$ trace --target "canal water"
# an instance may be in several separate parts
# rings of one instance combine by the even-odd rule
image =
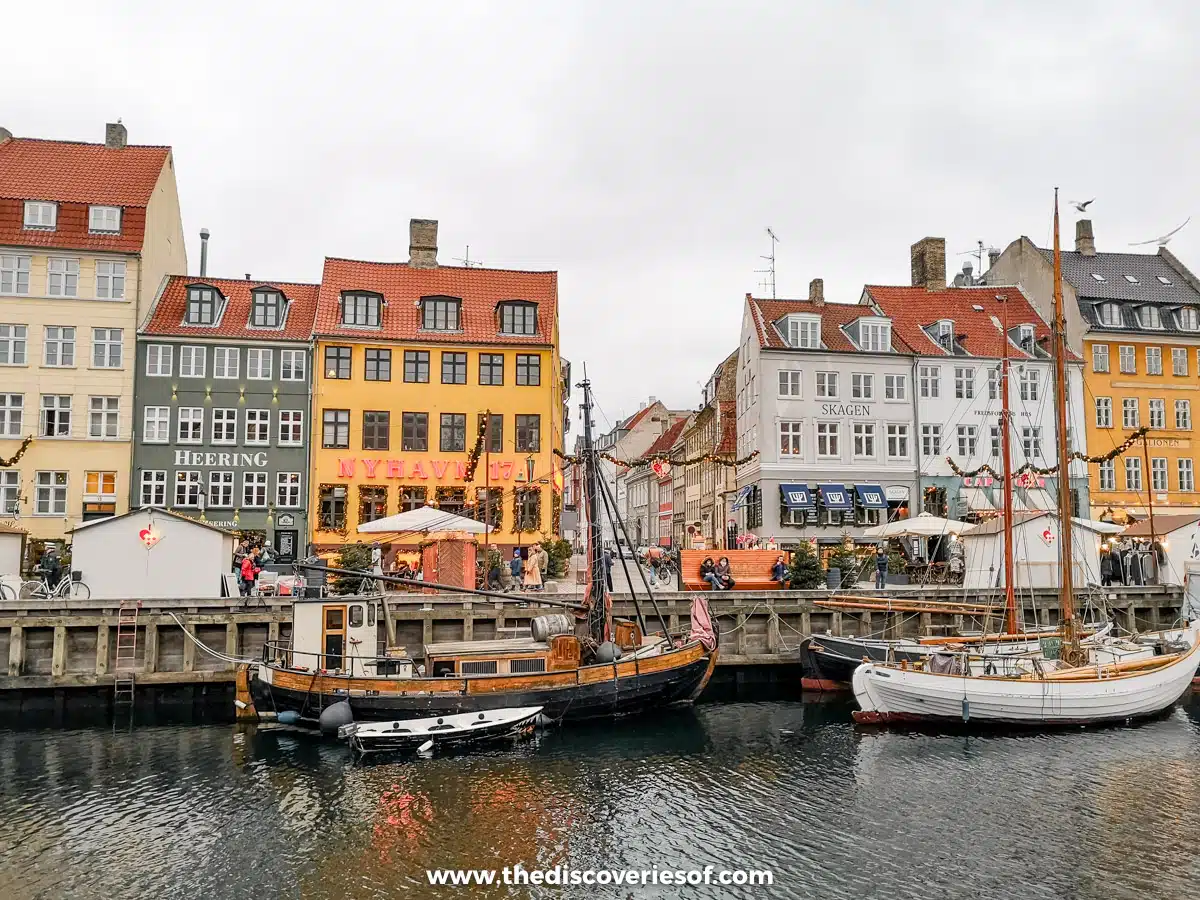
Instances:
[[[1165,717],[1133,728],[992,736],[857,731],[845,703],[789,701],[716,703],[640,719],[548,732],[525,744],[428,760],[358,763],[339,745],[292,733],[213,725],[0,731],[0,898],[186,898],[582,897],[975,898],[1187,898],[1200,894],[1200,701],[1192,699]],[[501,868],[516,863],[535,869],[771,869],[772,887],[434,888],[427,883],[427,868]]]

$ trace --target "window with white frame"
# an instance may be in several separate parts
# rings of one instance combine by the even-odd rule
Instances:
[[[1123,323],[1119,306],[1115,303],[1103,303],[1099,305],[1097,310],[1099,319],[1101,325],[1109,327],[1122,327]]]
[[[822,422],[817,424],[816,428],[817,446],[817,456],[821,458],[840,458],[840,427],[839,423]]]
[[[904,374],[886,374],[884,382],[885,389],[884,394],[885,401],[903,401],[907,399],[907,376]]]
[[[922,424],[921,428],[922,436],[922,454],[926,457],[933,457],[940,456],[942,452],[941,445],[941,424]]]
[[[876,455],[876,425],[872,423],[852,423],[852,450],[854,458],[865,459],[874,459]]]
[[[1151,489],[1157,492],[1166,492],[1168,489],[1168,462],[1166,457],[1154,457],[1150,459],[1151,481]]]
[[[31,257],[5,254],[0,254],[0,294],[11,295],[28,295],[30,291],[30,277]]]
[[[1153,398],[1148,401],[1148,411],[1149,427],[1153,429],[1162,429],[1166,427],[1165,406],[1165,400],[1160,398]]]
[[[1002,453],[1001,436],[1001,430],[999,426],[989,426],[990,448],[990,458],[995,459],[999,459]]]
[[[95,233],[119,233],[121,226],[121,207],[109,206],[91,205],[89,209],[89,231]]]
[[[838,372],[816,372],[816,397],[823,399],[836,399],[838,396]]]
[[[0,437],[11,438],[22,436],[24,404],[24,395],[19,393],[0,393]],[[0,515],[4,515],[1,510]]]
[[[41,417],[39,433],[44,438],[71,437],[71,415],[72,397],[68,395],[41,395]]]
[[[119,410],[120,398],[115,396],[94,396],[89,398],[89,438],[114,439],[118,437],[119,423]]]
[[[209,472],[209,480],[207,506],[214,508],[232,508],[234,504],[234,493],[235,479],[234,472],[226,470]]]
[[[46,326],[44,330],[44,345],[43,365],[50,367],[75,367],[75,328],[71,326]]]
[[[173,372],[173,345],[166,345],[152,344],[147,346],[146,365],[146,375],[156,377],[170,377]]]
[[[202,442],[204,410],[199,407],[182,407],[178,409],[177,420],[177,443],[197,444]]]
[[[301,506],[301,472],[278,472],[277,476],[276,495],[276,505],[281,508],[295,508]]]
[[[782,370],[778,372],[779,384],[779,396],[797,398],[802,396],[802,372],[795,370]]]
[[[47,261],[47,295],[53,297],[64,297],[73,298],[78,296],[79,266],[79,260],[72,258],[50,257]]]
[[[1041,437],[1042,429],[1038,426],[1026,426],[1022,428],[1022,449],[1026,460],[1031,462],[1042,457],[1042,448]]]
[[[1020,374],[1019,379],[1019,393],[1021,401],[1038,401],[1040,394],[1040,374],[1037,370],[1026,367]]]
[[[96,279],[95,292],[98,299],[116,300],[125,298],[126,262],[118,260],[97,260],[95,265]]]
[[[19,513],[21,492],[20,487],[20,472],[13,469],[0,470],[0,515],[7,516],[14,516]]]
[[[253,380],[270,380],[272,376],[272,350],[264,348],[248,348],[247,353],[247,378]]]
[[[1177,461],[1178,490],[1190,492],[1195,490],[1193,460],[1189,458],[1179,458]]]
[[[164,507],[166,503],[166,470],[142,470],[140,478],[140,506]]]
[[[278,442],[280,446],[300,446],[303,441],[303,412],[299,410],[281,410],[279,414],[279,435]]]
[[[1130,491],[1138,491],[1142,490],[1142,460],[1138,457],[1132,457],[1128,456],[1124,458],[1126,489]]]
[[[1188,376],[1188,352],[1186,348],[1172,348],[1171,352],[1172,362],[1172,371],[1175,376]]]
[[[1200,315],[1194,307],[1183,307],[1177,313],[1180,329],[1187,331],[1195,331],[1200,330]]]
[[[113,471],[85,471],[83,499],[87,510],[87,504],[95,504],[103,507],[100,511],[115,513],[117,472]]]
[[[934,366],[920,366],[918,371],[919,377],[919,394],[921,398],[936,398],[940,396],[940,367]]]
[[[1109,346],[1106,344],[1093,344],[1092,348],[1093,362],[1093,371],[1097,373],[1109,373]]]
[[[27,325],[0,324],[0,365],[25,365],[27,361]]]
[[[858,373],[852,373],[851,380],[851,398],[861,400],[874,400],[874,392],[873,388],[874,382],[872,374]]]
[[[907,459],[910,455],[909,445],[910,433],[910,427],[906,424],[888,424],[886,428],[887,438],[887,454],[889,459]]]
[[[1139,323],[1142,328],[1151,329],[1162,329],[1162,323],[1160,311],[1156,306],[1150,305],[1145,305],[1139,308],[1138,315]]]
[[[1192,426],[1190,400],[1186,399],[1177,399],[1174,404],[1175,414],[1175,426],[1177,430],[1190,430]]]
[[[1094,401],[1095,411],[1095,422],[1097,428],[1113,428],[1113,413],[1112,398],[1108,397],[1096,397]]]
[[[1160,375],[1163,373],[1162,362],[1162,351],[1160,347],[1145,347],[1146,369],[1146,373],[1150,375]]]
[[[304,381],[306,376],[306,350],[281,350],[280,378],[284,381]]]
[[[123,329],[109,328],[93,328],[92,347],[92,366],[96,368],[121,368],[123,359]]]
[[[978,436],[978,430],[977,426],[971,425],[961,425],[957,427],[957,436],[958,454],[965,459],[968,459],[975,456],[977,448]]]
[[[145,406],[143,412],[143,425],[142,442],[147,443],[170,443],[170,406]]]
[[[891,348],[890,335],[890,322],[874,322],[860,321],[859,331],[861,339],[860,345],[865,352],[889,352]]]
[[[780,456],[799,457],[803,455],[803,423],[799,421],[779,421]]]
[[[1115,491],[1116,487],[1115,464],[1115,460],[1107,460],[1099,463],[1098,469],[1099,479],[1099,489],[1103,491]]]
[[[266,507],[268,499],[268,472],[243,472],[243,489],[242,506],[254,508]]]
[[[65,516],[67,511],[67,496],[69,480],[69,474],[65,471],[40,471],[35,473],[35,491],[34,514],[41,516]]]
[[[185,346],[180,347],[179,376],[201,378],[206,376],[206,348],[202,346]]]
[[[987,367],[987,378],[988,400],[995,400],[999,399],[1000,392],[999,387],[1000,373],[998,368],[994,367]]]
[[[214,362],[213,377],[219,379],[235,379],[239,377],[240,357],[240,348],[216,347],[214,351]]]
[[[364,293],[346,293],[342,295],[341,309],[342,313],[341,324],[346,326],[367,327],[380,327],[380,312],[382,299],[379,295]]]
[[[787,340],[789,347],[801,349],[820,349],[820,326],[819,319],[793,316],[788,318],[786,325]]]
[[[177,470],[175,474],[174,487],[174,506],[184,508],[195,508],[200,506],[200,495],[202,487],[201,474],[199,470]]]
[[[212,422],[211,443],[215,445],[232,445],[237,443],[237,421],[238,413],[236,408],[214,408],[212,412]]]
[[[270,443],[270,411],[265,409],[246,410],[246,424],[245,445],[265,445]]]
[[[1128,345],[1121,345],[1119,348],[1119,369],[1122,374],[1136,374],[1136,351],[1135,347]]]
[[[197,286],[188,288],[184,322],[189,325],[208,326],[215,324],[217,315],[217,292],[209,287]]]
[[[1136,428],[1140,427],[1140,415],[1138,398],[1123,398],[1122,403],[1122,423],[1124,428]]]
[[[250,323],[252,327],[277,328],[281,326],[283,305],[281,293],[274,291],[259,290],[252,292],[252,306]]]
[[[955,385],[955,399],[974,399],[974,377],[975,373],[973,369],[969,367],[955,367],[954,371]]]
[[[57,204],[52,202],[26,201],[24,205],[24,227],[28,229],[41,229],[52,230],[56,228]]]

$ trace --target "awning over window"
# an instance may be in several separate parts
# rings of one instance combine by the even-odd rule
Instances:
[[[851,496],[843,484],[828,483],[818,485],[823,505],[827,510],[853,510],[853,504]]]
[[[855,489],[862,507],[869,509],[888,509],[888,503],[884,491],[880,485],[872,484],[856,484]]]
[[[814,500],[811,492],[807,485],[788,483],[780,484],[781,502],[790,510],[801,509],[810,509],[814,507]]]

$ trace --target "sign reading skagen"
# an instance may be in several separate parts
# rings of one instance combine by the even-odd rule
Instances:
[[[832,416],[854,416],[869,417],[872,413],[872,408],[869,404],[855,403],[824,403],[821,407],[821,415]]]
[[[215,452],[175,450],[175,467],[191,466],[265,468],[268,463],[268,456],[267,452],[245,453]]]

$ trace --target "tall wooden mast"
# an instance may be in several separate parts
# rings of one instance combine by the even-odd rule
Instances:
[[[1001,397],[1002,405],[1000,420],[1003,477],[1002,490],[1004,528],[1003,532],[1004,548],[1004,567],[1006,610],[1005,632],[1012,634],[1019,632],[1014,582],[1013,525],[1013,480],[1010,443],[1012,429],[1009,388],[1009,324],[1007,295],[997,295],[997,299],[1003,303],[1003,323],[1001,373]]]
[[[1055,407],[1057,431],[1060,538],[1059,552],[1061,579],[1061,628],[1064,642],[1063,659],[1070,664],[1078,663],[1082,654],[1079,644],[1078,624],[1074,607],[1074,593],[1072,563],[1073,550],[1070,478],[1070,450],[1067,439],[1068,403],[1064,303],[1063,299],[1058,197],[1056,187],[1054,201],[1053,273],[1053,312],[1052,345],[1055,370]]]

